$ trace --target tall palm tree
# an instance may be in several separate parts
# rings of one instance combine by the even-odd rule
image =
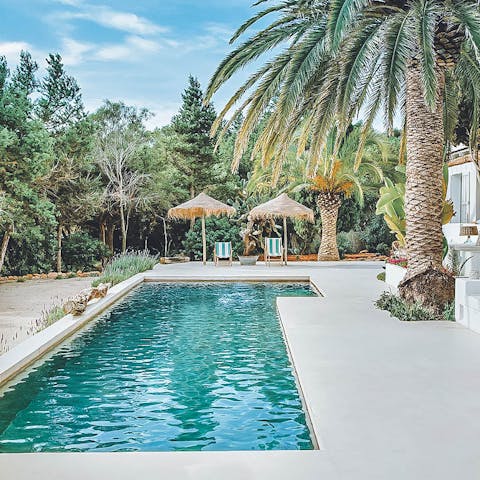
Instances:
[[[392,128],[396,114],[404,121],[404,146],[407,151],[407,175],[406,198],[408,273],[400,292],[408,300],[420,301],[433,309],[440,309],[443,303],[453,297],[453,282],[442,271],[442,233],[441,226],[442,166],[445,154],[444,147],[453,133],[460,88],[470,94],[473,105],[480,105],[480,14],[477,0],[368,0],[292,1],[279,3],[263,10],[240,28],[234,40],[258,20],[273,12],[277,17],[268,27],[239,46],[222,62],[212,80],[208,93],[208,98],[238,70],[262,54],[288,40],[285,48],[261,67],[236,93],[219,116],[217,127],[236,102],[248,95],[236,112],[248,110],[237,141],[237,152],[233,166],[243,151],[248,136],[267,108],[272,111],[254,152],[282,163],[291,140],[302,124],[299,152],[311,141],[311,148],[317,156],[323,147],[328,130],[334,122],[342,132],[358,114],[362,114],[366,133],[382,109],[388,129]],[[477,131],[478,107],[472,118],[472,130]],[[359,159],[366,136],[359,147]]]
[[[387,126],[391,129],[398,106],[403,116],[407,158],[405,206],[408,267],[407,275],[400,287],[401,296],[410,301],[419,301],[434,310],[441,310],[445,302],[453,300],[454,281],[442,269],[443,247],[442,220],[443,192],[443,165],[446,152],[445,147],[453,134],[459,98],[459,86],[470,89],[473,103],[478,105],[480,98],[480,13],[478,1],[458,0],[337,0],[332,3],[329,15],[329,30],[332,52],[338,52],[341,65],[339,78],[340,90],[340,111],[347,117],[358,113],[357,101],[367,98],[367,102],[359,101],[366,106],[366,127],[370,125],[383,106]]]

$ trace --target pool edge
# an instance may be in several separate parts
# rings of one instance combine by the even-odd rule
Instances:
[[[135,275],[111,288],[105,297],[88,305],[86,311],[79,316],[66,315],[52,325],[28,338],[0,356],[0,389],[49,352],[69,338],[136,287],[145,282],[265,282],[309,282],[320,297],[325,295],[312,280],[309,275],[289,275],[275,276],[250,274],[246,275],[159,275],[153,269]]]

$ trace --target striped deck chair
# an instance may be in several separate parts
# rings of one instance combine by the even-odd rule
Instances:
[[[265,238],[265,247],[264,251],[265,257],[265,264],[269,266],[272,260],[276,260],[280,261],[283,266],[284,262],[284,250],[282,244],[282,238]]]
[[[214,261],[216,266],[218,265],[219,261],[224,260],[228,261],[229,265],[232,266],[232,246],[231,242],[215,242],[214,257]]]

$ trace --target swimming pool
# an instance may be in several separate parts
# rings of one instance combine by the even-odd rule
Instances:
[[[157,451],[313,449],[312,442],[276,312],[276,296],[315,296],[308,285],[277,283],[168,284],[147,283],[136,289],[79,335],[62,346],[17,383],[0,392],[0,452],[77,451]]]

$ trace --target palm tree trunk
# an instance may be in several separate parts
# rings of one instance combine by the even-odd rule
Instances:
[[[406,222],[406,241],[408,265],[406,276],[399,289],[400,295],[409,302],[419,302],[436,313],[442,311],[446,302],[454,300],[454,279],[444,272],[442,267],[443,247],[442,217],[443,193],[443,179],[442,175],[444,136],[442,103],[444,91],[444,70],[438,69],[439,82],[436,105],[433,111],[425,104],[421,67],[414,59],[408,66],[407,79],[406,112],[407,116],[406,133],[407,137],[406,190],[405,202]]]
[[[13,227],[12,225],[8,225],[3,237],[0,248],[0,272],[2,270],[6,256],[6,254],[10,238],[13,231]]]
[[[337,244],[337,225],[338,213],[341,202],[340,195],[329,192],[320,192],[318,196],[318,203],[320,211],[322,223],[322,232],[321,243],[318,255],[318,261],[339,261],[339,254]]]

